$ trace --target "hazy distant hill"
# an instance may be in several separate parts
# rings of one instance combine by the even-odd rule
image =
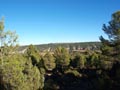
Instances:
[[[93,49],[91,48],[98,49],[99,49],[101,44],[100,42],[78,42],[76,43],[53,43],[45,44],[35,45],[37,49],[41,51],[47,50],[50,49],[48,50],[53,50],[57,47],[61,46],[62,47],[68,48],[70,50],[77,49],[75,50],[83,48],[88,48]],[[29,46],[26,45],[24,46],[20,46],[19,51],[20,51],[26,48],[27,47]]]

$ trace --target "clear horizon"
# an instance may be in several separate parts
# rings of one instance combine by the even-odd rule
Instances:
[[[19,46],[23,46],[36,45],[43,45],[46,44],[44,45],[51,44],[66,44],[79,43],[83,43],[96,42],[101,42],[99,41],[89,41],[83,42],[85,41],[81,42],[58,42],[48,43],[44,43],[32,44],[22,44]]]
[[[82,42],[99,41],[99,36],[103,35],[103,36],[107,37],[106,36],[102,30],[103,23],[104,24],[108,24],[108,23],[111,19],[111,15],[115,12],[119,10],[120,10],[120,1],[116,0],[67,0],[1,0],[0,7],[0,17],[4,16],[5,18],[5,30],[10,30],[14,31],[14,29],[19,36],[19,43],[20,45],[39,44],[57,43],[78,42]]]

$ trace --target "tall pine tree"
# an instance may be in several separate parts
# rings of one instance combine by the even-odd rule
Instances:
[[[104,23],[103,27],[103,31],[105,32],[106,35],[107,33],[108,39],[106,39],[101,36],[100,39],[102,43],[102,49],[101,47],[102,53],[106,59],[111,61],[116,62],[117,61],[118,62],[119,61],[120,63],[120,11],[118,11],[113,14],[112,15],[112,20],[108,23],[110,24],[106,25]]]

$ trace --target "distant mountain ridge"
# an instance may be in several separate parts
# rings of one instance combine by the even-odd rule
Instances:
[[[75,50],[80,49],[89,48],[90,49],[94,48],[95,49],[99,49],[101,45],[101,42],[75,42],[71,43],[53,43],[45,44],[33,45],[40,51],[49,50],[47,49],[53,50],[58,47],[61,46],[59,47],[64,47],[70,50],[77,49]],[[19,52],[20,51],[28,47],[30,45],[23,45],[25,46],[20,46],[19,48]]]

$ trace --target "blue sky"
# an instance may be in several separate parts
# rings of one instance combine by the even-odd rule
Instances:
[[[101,35],[105,36],[103,31],[102,30],[102,26],[104,23],[107,24],[107,22],[111,20],[111,14],[119,10],[120,10],[120,0],[1,0],[0,3],[0,17],[4,16],[5,18],[5,30],[10,30],[14,31],[15,30],[19,36],[19,43],[20,45],[33,44],[53,43],[60,42],[74,42],[99,41],[99,36]]]

